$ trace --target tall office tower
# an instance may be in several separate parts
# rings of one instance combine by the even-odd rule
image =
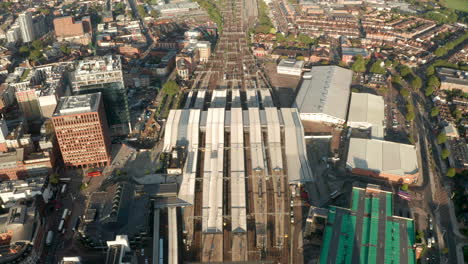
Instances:
[[[21,13],[18,18],[21,31],[21,33],[22,39],[24,43],[32,42],[35,38],[34,31],[33,21],[31,13],[27,12],[23,13]]]
[[[98,167],[110,164],[110,140],[106,117],[104,111],[101,92],[90,94],[62,97],[59,102],[52,119],[57,139],[64,163],[68,167],[79,167],[83,168],[90,167]]]
[[[19,107],[23,114],[27,121],[28,120],[37,120],[41,118],[41,112],[37,94],[35,89],[27,87],[28,88],[19,88],[15,94]]]
[[[131,131],[130,120],[130,116],[128,106],[128,100],[126,90],[123,79],[122,68],[120,56],[116,56],[108,55],[109,56],[94,57],[79,61],[76,65],[76,70],[70,74],[70,79],[72,86],[72,90],[73,94],[86,94],[99,92],[102,93],[105,110],[109,127],[112,135],[126,135]]]

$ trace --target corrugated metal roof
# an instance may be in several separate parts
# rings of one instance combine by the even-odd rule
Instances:
[[[314,66],[309,73],[305,73],[303,77],[301,86],[295,99],[294,106],[297,107],[300,113],[322,113],[345,120],[347,115],[350,95],[350,88],[352,77],[352,71],[336,66]]]
[[[385,105],[383,97],[371,94],[365,93],[351,93],[351,99],[348,118],[348,125],[352,127],[367,126],[372,128],[372,137],[378,139],[383,139],[384,135],[384,129],[383,124],[385,118],[384,107]]]
[[[372,139],[351,138],[349,146],[349,150],[347,160],[347,166],[351,168],[358,168],[377,172],[404,176],[408,174],[414,174],[418,172],[419,168],[417,160],[415,147],[412,145],[403,144],[387,141]]]
[[[282,119],[284,120],[285,140],[285,151],[288,179],[290,183],[294,183],[312,181],[315,179],[309,165],[306,152],[303,129],[296,109],[292,108],[281,108]]]

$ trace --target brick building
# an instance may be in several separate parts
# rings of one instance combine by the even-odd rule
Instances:
[[[0,180],[15,180],[33,176],[38,176],[47,175],[51,171],[52,167],[50,156],[49,152],[33,153],[26,155],[23,148],[18,148],[18,149],[0,154]]]
[[[105,166],[110,163],[110,140],[106,117],[103,105],[101,93],[83,94],[82,95],[62,97],[52,118],[55,130],[56,136],[65,166],[70,167],[84,167]]]

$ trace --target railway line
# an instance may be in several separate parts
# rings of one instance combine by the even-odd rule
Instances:
[[[223,17],[223,31],[220,35],[216,46],[208,62],[197,67],[191,82],[188,99],[183,108],[205,110],[223,106],[223,102],[214,100],[219,91],[226,90],[224,106],[230,113],[230,119],[234,118],[234,112],[239,110],[241,132],[234,132],[232,119],[229,130],[224,130],[223,146],[217,146],[218,152],[208,145],[207,134],[214,133],[209,122],[204,131],[199,133],[199,151],[195,181],[194,203],[184,216],[184,220],[194,227],[185,234],[186,246],[182,255],[186,262],[235,262],[244,263],[259,261],[263,263],[288,263],[291,249],[287,239],[290,228],[289,185],[285,166],[286,160],[282,153],[283,149],[281,145],[283,141],[279,120],[275,120],[275,136],[271,137],[270,130],[261,126],[259,110],[269,107],[277,117],[278,111],[273,106],[271,98],[260,103],[260,99],[270,87],[251,52],[247,44],[246,33],[255,23],[258,15],[257,0],[222,0],[216,3]],[[207,180],[222,182],[220,198],[223,204],[222,213],[217,215],[217,219],[222,218],[222,226],[216,230],[203,227],[217,209],[212,206],[203,192],[209,192]],[[207,176],[211,169],[206,167],[211,163],[204,159],[215,159],[217,155],[224,155],[223,172],[213,172],[218,176]],[[243,110],[248,112],[249,127],[242,127]],[[233,164],[240,155],[242,163]],[[243,188],[242,195],[232,192]],[[245,200],[239,202],[239,195]],[[242,224],[239,219],[244,219]]]
[[[252,54],[247,44],[246,33],[248,28],[254,25],[258,12],[257,4],[256,0],[222,0],[217,5],[223,17],[223,32],[220,34],[218,42],[210,59],[206,64],[200,66],[196,69],[191,88],[196,90],[205,89],[209,90],[222,89],[226,89],[231,90],[236,89],[245,90],[247,89],[268,88],[269,86],[261,71],[257,68],[255,59]]]

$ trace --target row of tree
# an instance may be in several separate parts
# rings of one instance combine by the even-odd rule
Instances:
[[[462,43],[467,39],[468,39],[468,31],[465,32],[465,33],[456,39],[448,42],[443,46],[436,49],[437,50],[433,53],[438,57],[440,57],[445,55],[451,50]]]

